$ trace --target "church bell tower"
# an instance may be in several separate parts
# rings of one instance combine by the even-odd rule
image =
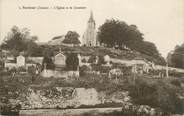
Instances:
[[[87,24],[87,28],[83,36],[83,45],[88,46],[97,46],[97,42],[96,37],[97,36],[96,29],[96,24],[93,16],[93,12],[91,11],[89,20],[88,20]]]

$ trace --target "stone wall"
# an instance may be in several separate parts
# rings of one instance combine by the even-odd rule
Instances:
[[[103,92],[97,92],[96,89],[92,88],[84,89],[86,88],[82,88],[62,87],[54,87],[56,88],[41,90],[34,90],[30,88],[27,91],[27,93],[21,94],[19,98],[15,100],[12,100],[12,102],[16,102],[21,104],[23,110],[24,109],[36,109],[55,108],[76,108],[83,105],[88,106],[93,106],[98,104],[111,103],[121,103],[128,102],[130,99],[129,95],[128,97],[128,92],[115,92],[115,93],[111,95],[107,95]]]
[[[73,77],[71,76],[75,77],[79,77],[79,71],[63,71],[51,70],[47,69],[49,70],[44,69],[40,74],[40,76],[45,77],[43,78],[48,78],[52,77],[57,78],[66,78],[67,79],[69,77]]]

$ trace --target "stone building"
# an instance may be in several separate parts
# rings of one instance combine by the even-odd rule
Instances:
[[[97,46],[98,44],[97,37],[96,26],[95,21],[93,17],[93,12],[91,11],[90,17],[87,24],[87,28],[83,36],[82,44],[85,46]]]

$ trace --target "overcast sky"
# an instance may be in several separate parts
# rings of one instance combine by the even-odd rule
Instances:
[[[26,27],[31,30],[31,35],[37,35],[40,41],[47,41],[51,39],[55,36],[63,35],[69,30],[73,30],[77,31],[80,35],[81,38],[87,26],[87,21],[89,18],[91,8],[94,14],[94,18],[97,24],[97,28],[104,23],[106,19],[110,19],[112,18],[124,21],[128,24],[133,24],[137,25],[139,29],[144,35],[145,40],[155,43],[160,52],[164,56],[177,45],[181,45],[184,41],[184,0],[0,0],[0,40],[1,42],[6,35],[8,33],[14,24],[21,28]],[[38,7],[36,6],[47,7],[52,7],[56,6],[61,7],[87,7],[83,9],[59,9],[61,10],[53,9],[24,9],[19,9],[23,7],[22,6],[26,7],[31,6]]]

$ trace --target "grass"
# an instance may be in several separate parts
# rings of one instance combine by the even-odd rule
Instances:
[[[80,53],[81,55],[88,56],[96,56],[100,55],[103,56],[108,54],[110,57],[115,58],[124,59],[128,59],[132,60],[130,59],[140,58],[147,59],[149,61],[153,61],[157,64],[163,64],[166,62],[160,57],[158,56],[154,57],[156,56],[151,56],[144,54],[142,54],[136,51],[119,50],[117,49],[101,47],[89,47],[77,46],[73,47],[61,46],[55,47],[57,46],[54,46],[49,49],[52,49],[56,54],[58,50],[59,52],[59,48],[63,49],[61,50],[67,52],[72,52],[70,51]]]

